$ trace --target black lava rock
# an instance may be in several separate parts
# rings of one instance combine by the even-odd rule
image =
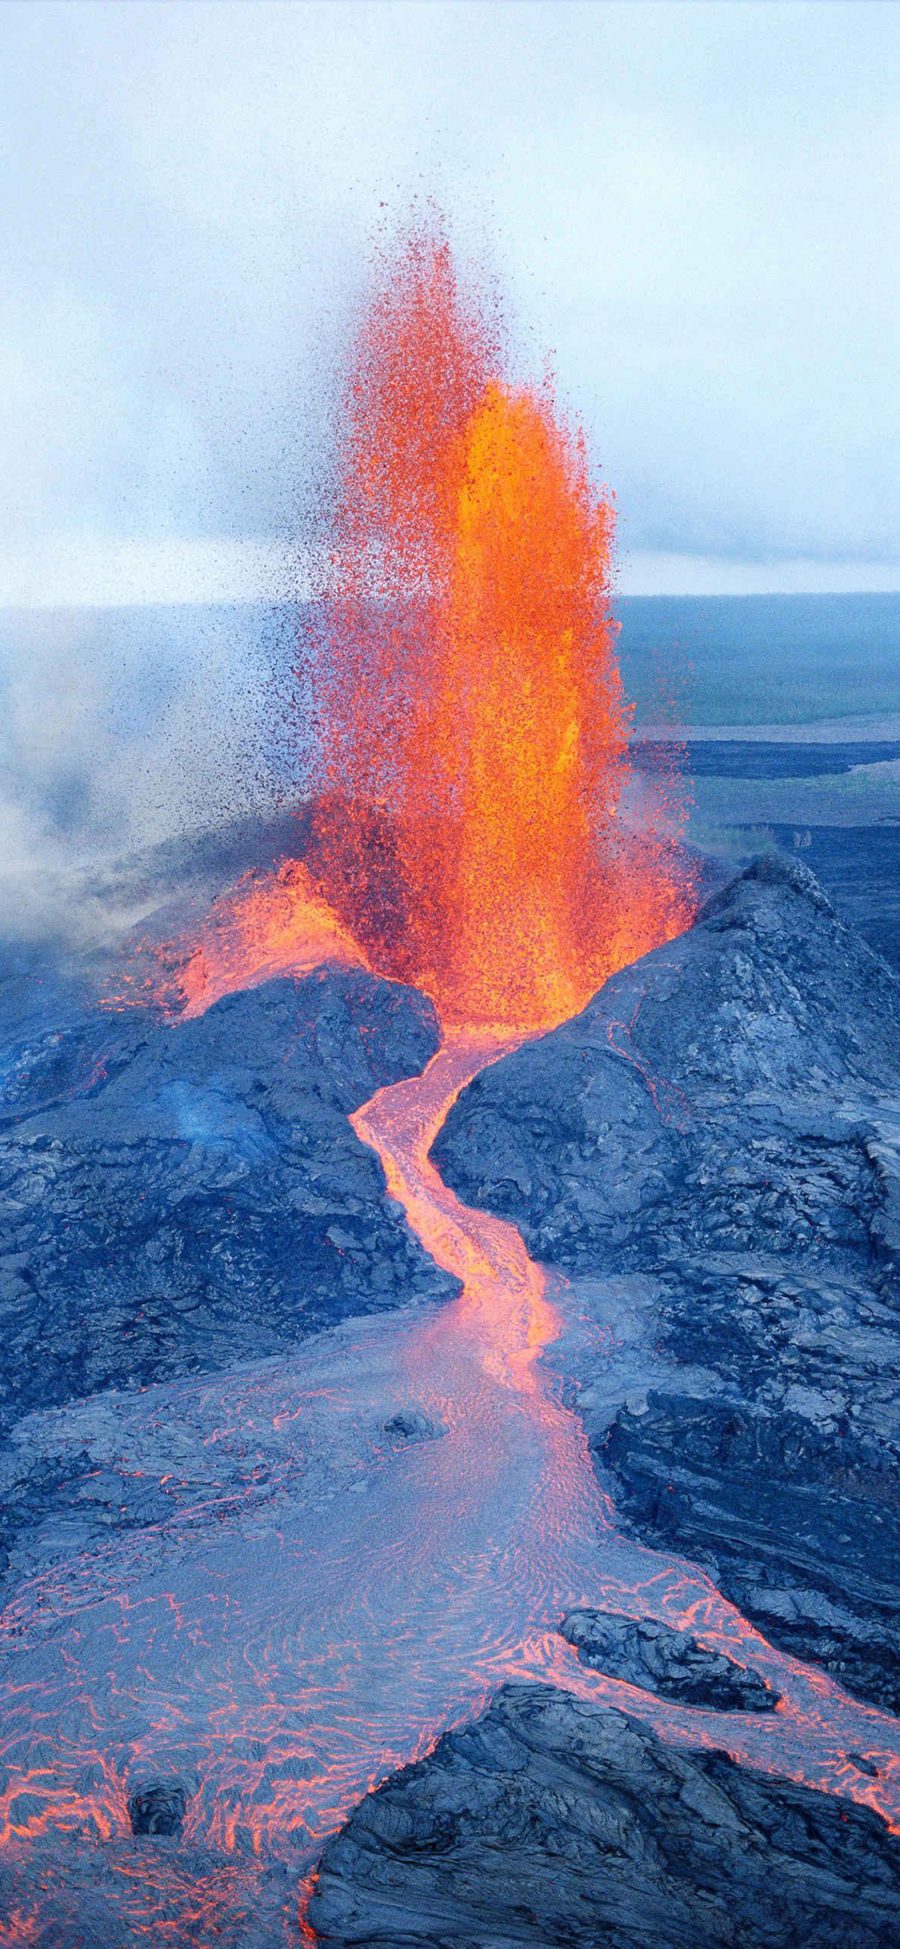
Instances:
[[[354,1135],[346,1116],[378,1088],[422,1068],[437,1045],[438,1029],[432,1005],[413,991],[355,970],[324,969],[304,980],[283,979],[223,999],[200,1018],[171,1026],[141,1011],[112,1021],[100,1011],[35,1039],[16,1055],[15,1109],[0,1138],[0,1312],[4,1336],[0,1412],[6,1419],[111,1386],[142,1385],[187,1371],[207,1371],[276,1352],[311,1330],[420,1295],[444,1297],[456,1287],[427,1257],[386,1193],[380,1162]]]
[[[154,1835],[177,1836],[181,1834],[187,1806],[187,1795],[183,1786],[175,1781],[147,1785],[131,1795],[128,1801],[128,1809],[132,1832],[136,1836]]]
[[[900,1446],[896,1409],[900,1379],[900,980],[836,918],[813,876],[795,862],[766,857],[709,900],[693,929],[612,979],[578,1018],[485,1071],[460,1097],[434,1147],[437,1166],[461,1198],[514,1220],[535,1255],[576,1275],[639,1275],[655,1292],[655,1356],[667,1376],[649,1389],[639,1411],[585,1418],[597,1459],[627,1520],[644,1539],[709,1565],[723,1590],[766,1634],[799,1656],[820,1659],[845,1685],[892,1707],[900,1704],[895,1616],[900,1510],[895,1492]]]
[[[476,1724],[445,1736],[427,1759],[405,1770],[361,1803],[322,1856],[309,1914],[321,1949],[547,1949],[804,1949],[895,1949],[900,1880],[900,1851],[876,1815],[793,1784],[745,1772],[724,1755],[669,1747],[643,1724],[615,1711],[600,1711],[553,1689],[509,1685]]]
[[[381,1163],[355,1136],[347,1115],[380,1087],[422,1069],[439,1043],[434,1007],[415,991],[356,970],[325,968],[303,980],[283,979],[223,999],[200,1018],[171,1025],[149,1010],[110,1011],[87,1005],[75,988],[14,966],[0,992],[0,1431],[29,1413],[112,1388],[141,1387],[187,1373],[211,1372],[280,1353],[314,1330],[415,1299],[441,1300],[458,1289],[424,1252],[386,1188]],[[63,1535],[68,1510],[106,1501],[108,1521],[143,1525],[166,1514],[166,1495],[149,1481],[125,1501],[116,1478],[106,1486],[88,1456],[27,1460],[27,1447],[5,1451],[0,1563],[15,1534],[49,1521]]]
[[[753,1670],[746,1670],[699,1643],[694,1634],[649,1620],[634,1619],[586,1608],[570,1612],[560,1626],[562,1636],[575,1647],[585,1663],[607,1674],[686,1705],[718,1710],[769,1711],[778,1703],[777,1696]]]
[[[384,1432],[389,1438],[409,1442],[413,1442],[434,1439],[445,1432],[444,1428],[427,1415],[418,1411],[404,1410],[393,1415],[384,1424]]]

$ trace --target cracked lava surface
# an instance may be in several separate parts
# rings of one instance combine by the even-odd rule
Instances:
[[[147,1472],[176,1470],[194,1486],[170,1522],[122,1535],[19,1586],[2,1620],[10,1666],[3,1725],[2,1855],[15,1895],[0,1944],[36,1943],[51,1922],[61,1949],[99,1942],[287,1943],[313,1939],[303,1916],[303,1886],[324,1844],[362,1795],[481,1707],[507,1678],[539,1680],[638,1715],[669,1741],[728,1750],[737,1761],[867,1804],[895,1823],[900,1813],[896,1724],[846,1695],[823,1674],[773,1650],[695,1567],[624,1539],[593,1471],[584,1430],[544,1352],[567,1327],[567,1289],[532,1262],[512,1225],[459,1204],[428,1160],[429,1147],[462,1086],[513,1043],[460,1031],[449,1035],[423,1075],[380,1090],[351,1120],[382,1160],[389,1188],[434,1259],[464,1282],[460,1297],[436,1311],[349,1322],[275,1361],[56,1411],[83,1446],[87,1435]],[[556,1629],[565,1611],[583,1604],[693,1629],[703,1642],[765,1678],[782,1701],[769,1715],[679,1707],[587,1668]],[[131,1839],[126,1798],[138,1783],[176,1778],[190,1791],[182,1841],[162,1844]],[[383,1426],[398,1411],[425,1417],[434,1437],[392,1443]]]

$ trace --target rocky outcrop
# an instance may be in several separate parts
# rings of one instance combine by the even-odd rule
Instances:
[[[383,1425],[383,1431],[392,1441],[413,1442],[432,1440],[445,1433],[444,1427],[420,1411],[411,1409],[400,1411],[389,1418]]]
[[[425,1254],[386,1192],[381,1164],[352,1131],[347,1115],[380,1086],[420,1070],[438,1045],[438,1027],[432,1005],[414,991],[355,970],[324,969],[304,980],[284,979],[223,999],[200,1018],[171,1025],[149,1010],[108,1011],[86,1004],[73,987],[15,968],[0,995],[3,1066],[0,1094],[0,1306],[4,1356],[0,1368],[0,1424],[8,1427],[25,1413],[113,1387],[137,1387],[191,1371],[207,1372],[276,1353],[314,1329],[416,1298],[441,1299],[457,1289]],[[58,1521],[73,1500],[103,1502],[104,1484],[86,1455],[82,1472],[70,1455],[4,1471],[7,1531],[50,1512]],[[158,1485],[147,1483],[145,1498],[129,1499],[127,1521],[155,1521],[166,1504]],[[112,1482],[111,1520],[123,1500]]]
[[[720,1654],[704,1647],[690,1631],[670,1628],[653,1620],[635,1619],[585,1608],[570,1612],[560,1625],[561,1635],[576,1648],[582,1661],[606,1674],[651,1691],[663,1698],[696,1707],[718,1710],[769,1711],[778,1703],[777,1696],[753,1670],[745,1670]]]
[[[430,1757],[400,1774],[363,1802],[323,1855],[309,1914],[322,1949],[598,1949],[807,1949],[887,1949],[895,1943],[900,1881],[900,1852],[877,1816],[799,1786],[744,1772],[722,1754],[667,1747],[646,1726],[615,1711],[603,1712],[543,1686],[505,1687],[480,1722],[444,1737]]]
[[[887,966],[837,920],[819,886],[802,866],[770,857],[756,863],[708,903],[691,931],[612,979],[580,1017],[489,1069],[464,1092],[434,1147],[437,1166],[461,1197],[514,1220],[535,1255],[573,1275],[639,1275],[654,1291],[654,1384],[615,1416],[583,1408],[594,1452],[622,1514],[642,1537],[708,1565],[722,1588],[775,1642],[822,1661],[841,1682],[885,1704],[897,1704],[895,1565],[900,1559],[900,1506],[896,1495],[900,1226],[900,982]]]
[[[132,1793],[127,1801],[132,1833],[137,1837],[147,1835],[180,1836],[183,1827],[187,1803],[187,1793],[180,1783],[175,1781],[150,1784]]]

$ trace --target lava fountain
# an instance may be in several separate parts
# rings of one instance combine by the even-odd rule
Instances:
[[[498,326],[482,296],[465,292],[444,237],[425,226],[389,264],[360,324],[344,393],[323,589],[301,643],[299,665],[313,720],[312,829],[298,886],[296,861],[273,876],[233,890],[188,960],[180,989],[194,1012],[226,990],[292,966],[304,970],[317,940],[320,959],[359,957],[376,971],[413,982],[433,997],[444,1023],[532,1034],[576,1013],[611,973],[683,929],[692,914],[691,886],[678,846],[681,809],[672,790],[635,810],[628,746],[631,713],[622,690],[609,600],[614,506],[591,479],[584,440],[559,413],[550,383],[515,385],[505,374]]]

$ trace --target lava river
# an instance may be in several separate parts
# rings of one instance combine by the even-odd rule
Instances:
[[[464,1283],[459,1298],[435,1312],[350,1322],[283,1359],[57,1411],[71,1441],[150,1473],[176,1467],[192,1488],[170,1523],[125,1535],[18,1588],[3,1621],[15,1674],[5,1697],[2,1864],[13,1899],[0,1942],[36,1943],[51,1922],[59,1949],[123,1943],[287,1943],[313,1939],[302,1914],[304,1877],[355,1801],[398,1767],[428,1750],[445,1727],[473,1715],[506,1678],[537,1679],[638,1714],[670,1740],[725,1748],[741,1761],[874,1805],[888,1818],[900,1812],[900,1780],[889,1721],[763,1642],[696,1569],[623,1540],[593,1474],[583,1430],[543,1352],[566,1326],[566,1287],[550,1289],[512,1226],[459,1204],[429,1163],[428,1150],[458,1091],[504,1046],[462,1034],[448,1038],[423,1075],[382,1090],[353,1117],[356,1132],[380,1154],[390,1189],[433,1256]],[[704,1641],[770,1680],[783,1702],[772,1714],[726,1714],[677,1707],[587,1669],[555,1629],[565,1610],[582,1603],[694,1627]],[[136,1782],[176,1777],[189,1787],[183,1842],[134,1841],[126,1801]],[[422,1439],[386,1441],[384,1421],[399,1411],[419,1418]],[[874,1757],[879,1775],[859,1770],[848,1754]]]

